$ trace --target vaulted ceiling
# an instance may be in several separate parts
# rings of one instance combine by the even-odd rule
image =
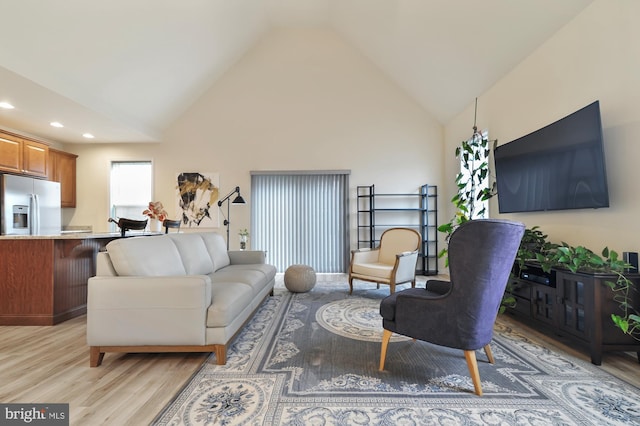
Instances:
[[[320,27],[333,29],[345,40],[360,51],[444,125],[590,4],[593,0],[175,0],[120,0],[98,1],[76,0],[0,0],[0,102],[11,102],[13,110],[0,109],[0,126],[60,142],[88,142],[81,135],[87,131],[95,135],[93,142],[149,142],[161,140],[163,131],[261,38],[273,27]],[[50,127],[52,120],[64,123],[64,128]]]

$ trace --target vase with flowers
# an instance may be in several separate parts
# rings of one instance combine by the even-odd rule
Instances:
[[[246,248],[246,244],[248,240],[249,236],[249,233],[247,229],[245,228],[246,229],[241,229],[238,234],[239,234],[240,240],[240,250],[245,250]]]
[[[152,201],[148,203],[148,208],[143,211],[143,215],[144,215],[150,218],[149,229],[153,232],[161,232],[162,226],[162,222],[167,218],[168,214],[160,201]]]

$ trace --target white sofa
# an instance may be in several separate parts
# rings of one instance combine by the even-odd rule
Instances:
[[[274,266],[265,263],[265,253],[261,251],[227,251],[225,241],[219,233],[204,233],[178,233],[155,236],[145,236],[117,239],[106,245],[106,252],[98,253],[96,275],[88,280],[87,323],[87,342],[90,347],[90,366],[95,367],[100,365],[106,352],[215,352],[217,364],[226,364],[226,347],[268,294],[273,294],[276,270]]]

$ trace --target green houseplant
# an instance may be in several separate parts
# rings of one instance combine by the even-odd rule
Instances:
[[[491,149],[496,147],[497,140],[490,141],[484,136],[478,132],[474,123],[472,138],[463,142],[456,148],[455,157],[460,161],[461,170],[456,176],[455,182],[458,190],[451,200],[455,207],[456,211],[450,221],[438,227],[438,231],[445,233],[447,242],[452,234],[458,226],[472,219],[484,218],[487,213],[485,203],[477,203],[487,201],[497,194],[495,181],[491,179],[488,160]],[[500,314],[507,308],[515,306],[516,300],[507,289],[503,297],[500,308]],[[439,252],[438,257],[445,257],[448,251],[446,247]],[[448,257],[445,262],[448,267]]]
[[[478,132],[474,124],[474,133],[471,139],[462,142],[460,146],[456,148],[455,155],[460,162],[461,170],[456,176],[457,191],[451,200],[457,210],[450,221],[438,227],[439,231],[447,234],[447,241],[457,226],[472,219],[486,217],[486,207],[478,205],[478,201],[487,201],[496,194],[496,186],[495,181],[491,182],[488,161],[490,150],[490,141]],[[447,253],[446,247],[439,253],[439,257],[444,257]],[[497,140],[493,140],[493,148],[497,144]]]
[[[538,226],[535,226],[531,228],[526,228],[516,258],[516,266],[518,271],[521,271],[526,268],[526,263],[532,261],[539,261],[539,256],[545,256],[557,249],[558,245],[550,242],[547,235],[540,230]]]

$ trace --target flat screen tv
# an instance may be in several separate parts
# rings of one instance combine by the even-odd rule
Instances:
[[[494,151],[495,168],[499,208],[500,213],[580,209],[609,207],[609,202],[599,101],[595,102],[559,120],[527,135],[497,147]]]

